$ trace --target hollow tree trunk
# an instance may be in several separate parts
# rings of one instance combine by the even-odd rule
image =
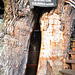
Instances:
[[[37,75],[62,75],[59,73],[59,69],[60,70],[64,68],[68,68],[68,65],[66,65],[65,60],[67,57],[67,53],[69,49],[70,36],[71,32],[70,30],[71,30],[72,25],[73,15],[75,14],[75,10],[73,13],[72,10],[73,10],[71,6],[70,8],[70,5],[66,4],[66,6],[64,0],[58,0],[58,7],[56,9],[52,9],[48,14],[48,12],[44,13],[40,19],[41,26],[40,24],[41,32],[42,39],[41,48],[39,60],[38,66]]]
[[[34,15],[34,14],[30,9],[29,0],[4,0],[5,6],[5,13],[4,22],[5,20],[4,26],[5,38],[4,36],[5,42],[4,51],[4,55],[3,57],[5,62],[3,67],[4,71],[2,74],[3,75],[24,75],[26,67],[28,57],[28,53],[30,40],[31,32],[32,32],[35,19],[34,16],[36,17],[39,15]],[[41,48],[40,56],[39,61],[39,65],[37,73],[39,75],[43,75],[52,73],[53,74],[58,74],[58,70],[64,68],[62,67],[64,62],[64,61],[68,47],[69,39],[70,34],[69,34],[71,26],[70,22],[71,16],[71,12],[72,8],[68,5],[64,5],[64,0],[59,0],[59,2],[58,7],[54,9],[48,13],[43,14],[40,20],[41,24],[42,39]],[[54,28],[52,27],[55,27],[55,31],[53,30]],[[36,10],[34,11],[36,11],[35,13],[38,11]],[[54,63],[58,62],[57,63],[57,64]],[[67,16],[67,20],[66,18]],[[44,21],[45,19],[45,23]],[[66,39],[66,43],[65,41]],[[45,36],[47,37],[44,37]],[[56,72],[57,70],[57,73]]]

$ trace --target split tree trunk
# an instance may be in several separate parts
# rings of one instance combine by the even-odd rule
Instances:
[[[29,46],[31,33],[33,29],[35,18],[36,20],[38,15],[34,15],[34,14],[31,9],[30,11],[30,6],[28,0],[4,0],[5,6],[5,19],[4,27],[5,37],[4,56],[5,64],[3,68],[4,68],[4,73],[3,71],[2,75],[24,75],[26,68],[27,61],[28,57]],[[67,4],[68,5],[64,5],[64,0],[59,0],[58,7],[54,9],[48,13],[43,14],[40,20],[41,24],[41,29],[42,35],[41,33],[42,39],[41,48],[39,61],[39,65],[37,73],[37,75],[46,75],[44,74],[51,75],[49,74],[53,75],[58,74],[60,73],[58,71],[63,68],[63,64],[65,68],[64,60],[66,57],[68,46],[69,41],[70,37],[70,33],[71,23],[70,25],[71,14],[72,8]],[[36,11],[35,13],[37,12],[37,8],[35,11]],[[36,18],[33,17],[35,16]]]

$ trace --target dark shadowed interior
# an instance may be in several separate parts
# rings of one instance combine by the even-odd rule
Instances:
[[[40,49],[41,41],[41,34],[39,21],[41,12],[42,11],[38,12],[38,17],[35,23],[33,32],[32,32],[30,44],[29,51],[28,61],[27,64],[26,74],[24,75],[36,75],[37,68],[39,56]],[[34,11],[35,11],[35,10],[34,9]]]

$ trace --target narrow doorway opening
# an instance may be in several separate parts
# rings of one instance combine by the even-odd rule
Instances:
[[[28,56],[29,54],[28,59],[27,66],[26,70],[25,75],[36,75],[38,66],[39,55],[40,53],[41,41],[42,37],[41,39],[41,34],[40,23],[40,19],[43,14],[47,12],[50,12],[53,8],[37,7],[34,7],[34,13],[35,19],[34,17],[35,23],[34,28],[32,33],[31,38],[29,50],[29,52]]]
[[[36,75],[37,67],[38,66],[38,59],[39,59],[40,47],[41,46],[41,31],[40,31],[40,24],[39,25],[40,15],[41,15],[41,12],[42,10],[40,10],[40,8],[34,8],[35,25],[34,25],[34,28],[32,34],[31,34],[30,47],[29,47],[28,62],[27,62],[26,74],[25,75]],[[38,12],[36,12],[37,10]],[[40,11],[39,10],[40,10]],[[37,14],[36,14],[37,13]],[[37,15],[37,16],[36,15]],[[35,16],[36,16],[36,17]]]

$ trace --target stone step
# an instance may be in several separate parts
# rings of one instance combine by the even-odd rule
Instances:
[[[58,71],[63,74],[70,75],[75,75],[75,70],[65,69]]]
[[[67,53],[70,54],[75,55],[75,52],[71,52]]]
[[[65,60],[66,64],[67,63],[75,64],[75,60]]]

